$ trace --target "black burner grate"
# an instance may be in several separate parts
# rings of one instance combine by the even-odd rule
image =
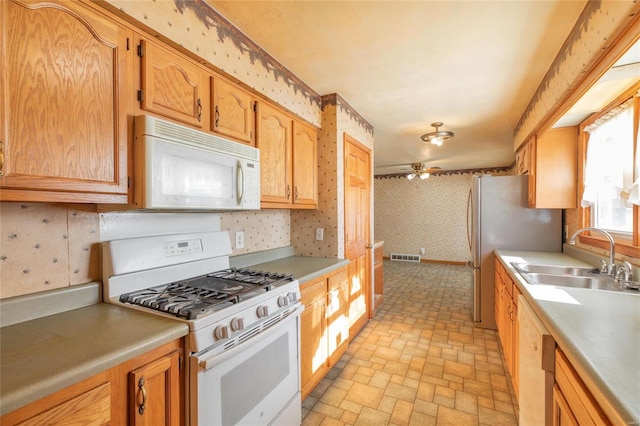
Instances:
[[[211,312],[217,311],[264,291],[268,291],[277,283],[293,281],[292,275],[268,273],[244,269],[231,268],[205,275],[182,280],[174,283],[160,285],[129,293],[121,294],[120,302],[143,306],[190,320],[194,319]]]

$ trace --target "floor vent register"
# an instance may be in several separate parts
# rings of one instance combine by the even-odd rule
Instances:
[[[420,255],[409,254],[391,253],[390,260],[394,261],[415,262],[420,262],[421,258]]]

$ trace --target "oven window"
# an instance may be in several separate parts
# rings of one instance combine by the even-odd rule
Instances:
[[[223,391],[221,397],[222,401],[222,420],[224,425],[232,425],[237,423],[279,385],[283,380],[289,376],[289,335],[285,334],[220,378]]]

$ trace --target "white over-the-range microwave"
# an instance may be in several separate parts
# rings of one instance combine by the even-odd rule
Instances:
[[[148,115],[136,116],[134,122],[135,204],[137,208],[157,210],[251,210],[260,208],[260,166],[258,149],[222,138],[216,135],[196,130]]]

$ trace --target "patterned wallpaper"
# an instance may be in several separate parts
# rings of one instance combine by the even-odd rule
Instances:
[[[246,211],[221,213],[221,230],[225,230],[229,231],[232,245],[232,255],[244,254],[252,252],[282,247],[291,245],[291,220],[289,210],[275,210]],[[235,232],[243,230],[245,242],[243,249],[237,249],[235,243]]]
[[[467,202],[472,180],[473,173],[450,175],[433,175],[425,180],[417,179],[409,180],[404,177],[374,179],[375,240],[384,240],[383,252],[386,257],[392,253],[413,254],[421,254],[420,249],[424,247],[425,253],[420,259],[439,261],[465,262],[470,259],[466,233],[467,215]],[[504,172],[491,174],[509,174]]]
[[[622,26],[626,25],[640,10],[640,2],[632,0],[620,0],[616,1],[588,1],[574,28],[562,47],[530,102],[515,129],[514,149],[516,149],[543,124],[547,116],[552,113],[554,109],[576,86],[584,75],[598,60],[606,49],[620,32]]]
[[[291,215],[292,227],[291,231],[293,248],[297,255],[344,258],[344,210],[343,206],[344,194],[344,175],[343,171],[344,157],[344,133],[348,134],[373,151],[373,127],[354,110],[339,94],[323,96],[322,126],[318,135],[318,182],[319,198],[317,210],[292,210]],[[315,231],[317,227],[324,228],[324,241],[315,241]]]
[[[2,202],[0,206],[0,282],[0,299],[23,294],[32,293],[89,282],[100,278],[99,239],[99,221],[94,206],[70,206],[34,203],[16,203]]]

